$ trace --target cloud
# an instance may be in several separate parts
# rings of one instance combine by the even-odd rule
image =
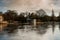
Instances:
[[[54,2],[53,2],[55,6],[60,6],[60,0],[54,0]]]
[[[50,9],[51,5],[51,2],[53,1],[49,0],[1,0],[0,4],[1,2],[1,6],[3,6],[7,8],[8,9],[16,10],[23,11],[31,11],[36,10],[41,8],[46,9]]]
[[[60,0],[0,0],[0,9],[2,9],[2,11],[10,9],[13,10],[18,10],[16,11],[21,12],[25,11],[23,12],[27,11],[32,12],[40,9],[44,9],[49,12],[50,11],[51,13],[51,9],[52,7],[55,11],[56,10],[57,13],[60,9]],[[52,5],[53,3],[53,7]]]

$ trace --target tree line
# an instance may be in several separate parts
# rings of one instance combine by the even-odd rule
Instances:
[[[58,22],[56,21],[60,21],[60,15],[56,17],[57,16],[52,17],[54,16],[48,16],[44,10],[43,9],[39,9],[41,10],[37,10],[34,14],[34,12],[30,13],[31,12],[21,12],[18,16],[18,13],[16,11],[12,10],[8,10],[4,13],[0,12],[0,16],[2,14],[4,18],[4,20],[9,21],[17,21],[22,22],[26,22],[28,18],[32,20],[35,19],[36,19],[42,22],[54,21]]]

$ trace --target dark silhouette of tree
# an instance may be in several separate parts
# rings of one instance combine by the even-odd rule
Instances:
[[[0,15],[4,13],[0,12]]]
[[[36,11],[36,14],[39,16],[37,17],[41,19],[39,20],[46,21],[47,21],[47,17],[48,17],[46,13],[43,9],[39,9],[41,10]]]
[[[41,17],[42,17],[47,14],[46,13],[43,9],[42,9],[39,10],[35,12]]]
[[[21,21],[19,22],[24,23],[26,21],[26,17],[25,17],[24,13],[20,13],[20,15],[18,17],[18,21]]]
[[[0,15],[3,16],[3,14],[4,13],[0,12]]]
[[[28,18],[32,20],[34,19],[38,19],[38,20],[43,22],[54,21],[60,21],[60,15],[57,17],[54,16],[54,10],[52,10],[52,16],[48,16],[44,10],[43,9],[37,10],[36,13],[31,12],[33,13],[27,12],[22,12],[18,15],[17,16],[17,12],[13,10],[6,10],[8,11],[3,14],[2,12],[0,12],[0,16],[2,13],[4,18],[4,20],[11,21],[15,21],[26,22]]]
[[[17,12],[16,11],[6,10],[8,11],[4,13],[4,16],[5,20],[10,21],[8,20],[15,21],[15,19],[17,16]]]
[[[34,13],[31,13],[30,18],[33,19],[37,19],[38,17],[38,15]]]
[[[60,13],[59,11],[59,16],[57,17],[59,22],[60,22]]]

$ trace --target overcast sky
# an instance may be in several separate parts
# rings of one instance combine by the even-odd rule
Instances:
[[[27,11],[31,11],[29,12],[35,11],[39,9],[43,9],[47,11],[47,12],[51,12],[52,7],[56,13],[57,14],[60,10],[60,0],[0,0],[0,11],[5,11],[10,9],[13,10],[17,10],[18,12]]]

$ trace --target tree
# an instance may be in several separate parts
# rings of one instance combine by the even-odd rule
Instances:
[[[8,11],[4,13],[5,20],[10,20],[14,21],[17,16],[17,12],[16,11],[6,10]]]
[[[39,9],[41,10],[36,11],[37,15],[40,15],[38,16],[42,17],[47,14],[46,13],[43,9]]]
[[[25,22],[25,20],[24,13],[20,13],[20,15],[18,17],[18,21],[22,22],[21,23]]]

